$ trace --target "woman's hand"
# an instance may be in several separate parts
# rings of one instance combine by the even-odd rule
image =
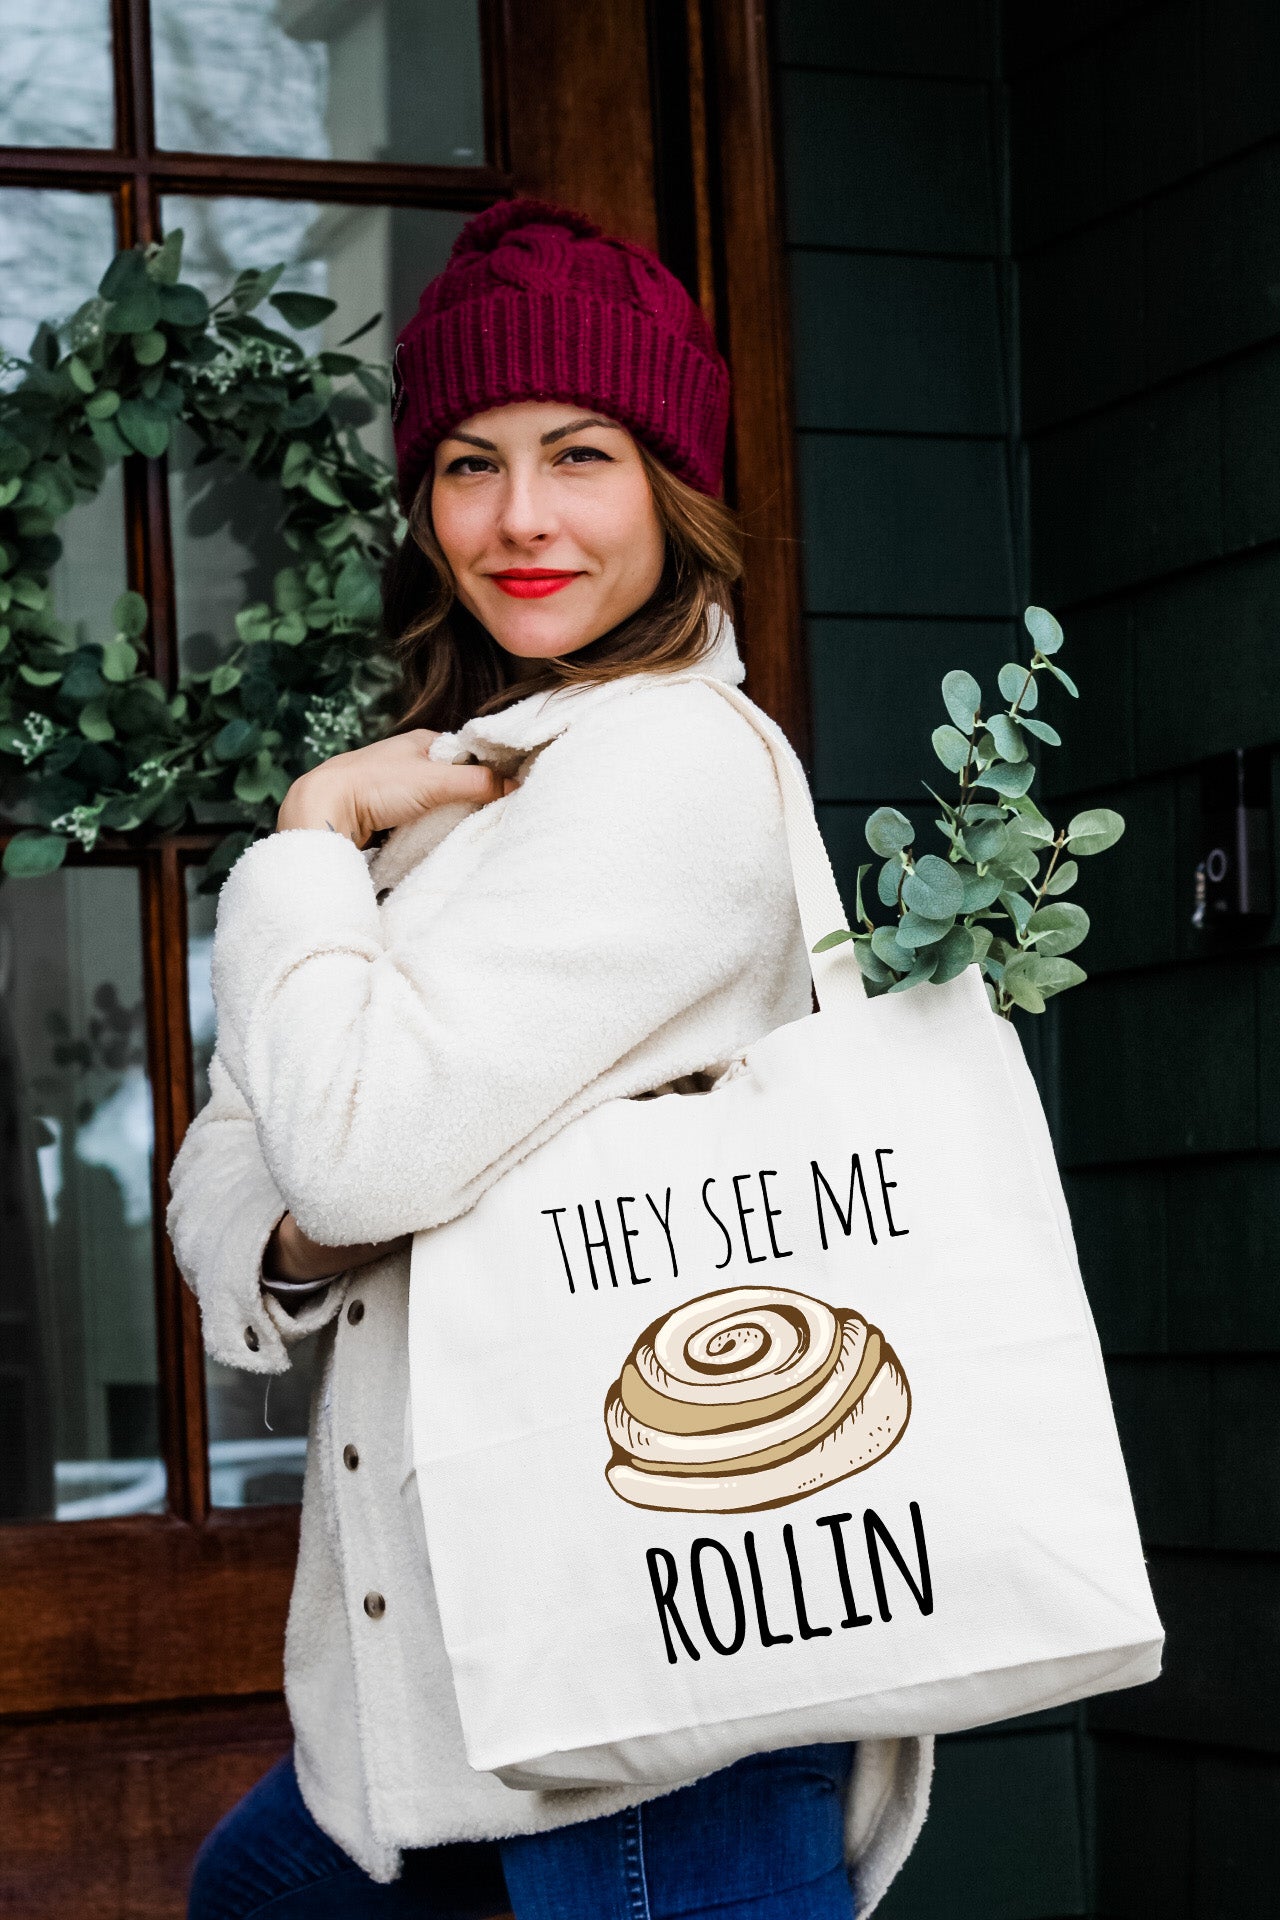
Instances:
[[[407,1233],[387,1242],[329,1246],[312,1240],[302,1232],[291,1213],[287,1211],[275,1226],[264,1250],[261,1270],[266,1278],[290,1281],[309,1281],[329,1278],[382,1257],[409,1245],[413,1236]]]
[[[406,824],[434,807],[455,802],[487,803],[510,790],[514,783],[486,767],[429,760],[428,752],[438,733],[425,729],[414,729],[332,757],[293,781],[279,810],[276,829],[333,827],[363,848],[376,830]]]

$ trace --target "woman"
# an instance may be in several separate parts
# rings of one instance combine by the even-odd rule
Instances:
[[[324,1329],[285,1659],[295,1750],[223,1822],[200,1853],[189,1912],[199,1920],[496,1912],[504,1903],[501,1867],[518,1920],[711,1913],[723,1920],[840,1916],[870,1912],[916,1836],[927,1796],[927,1742],[810,1747],[762,1757],[668,1788],[517,1792],[468,1767],[435,1605],[412,1465],[406,1356],[410,1236],[457,1215],[530,1148],[600,1101],[703,1086],[747,1044],[811,1006],[772,761],[756,733],[697,677],[743,678],[726,607],[739,556],[733,521],[718,499],[728,376],[699,311],[655,258],[564,210],[523,200],[473,219],[397,345],[393,416],[410,535],[388,573],[385,608],[411,697],[395,734],[315,767],[289,788],[274,833],[240,856],[221,893],[213,965],[219,1032],[210,1095],[174,1163],[168,1224],[215,1357],[266,1375],[286,1369],[295,1342]]]

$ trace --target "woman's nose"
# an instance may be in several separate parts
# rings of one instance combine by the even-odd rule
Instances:
[[[514,543],[527,545],[550,539],[556,531],[556,523],[549,498],[536,477],[513,475],[509,476],[499,514],[499,532],[503,538]]]

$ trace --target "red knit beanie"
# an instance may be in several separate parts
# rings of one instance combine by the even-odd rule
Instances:
[[[424,289],[417,312],[398,336],[394,357],[392,409],[401,497],[407,507],[443,436],[466,417],[519,400],[560,400],[604,412],[624,425],[680,478],[709,495],[720,487],[729,398],[729,374],[702,313],[679,282],[647,248],[609,235],[575,211],[527,198],[496,204],[467,223],[457,237],[445,269]]]

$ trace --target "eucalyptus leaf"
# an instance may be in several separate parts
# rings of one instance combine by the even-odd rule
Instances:
[[[1007,797],[1018,797],[1027,792],[1035,777],[1035,768],[1029,761],[1016,766],[1001,762],[996,762],[974,777],[974,784],[991,788]]]
[[[177,228],[170,231],[161,243],[148,251],[145,263],[148,276],[156,283],[167,286],[175,282],[180,271],[184,236],[183,229]]]
[[[204,327],[209,319],[209,303],[202,290],[190,285],[178,284],[159,288],[159,312],[161,321],[182,328]]]
[[[1013,764],[1024,762],[1028,759],[1028,750],[1020,732],[1017,721],[1002,713],[996,713],[985,724],[1001,758]]]
[[[1026,932],[1034,940],[1037,954],[1044,957],[1054,957],[1068,953],[1081,944],[1091,930],[1088,913],[1076,903],[1061,902],[1042,907],[1032,914]]]
[[[1090,856],[1107,850],[1119,840],[1125,829],[1124,818],[1112,809],[1097,808],[1085,811],[1075,816],[1068,825],[1067,849],[1070,853],[1079,857]]]
[[[133,344],[134,357],[140,365],[153,366],[163,360],[167,352],[167,340],[162,332],[153,330],[135,337]]]
[[[863,886],[865,878],[870,869],[871,863],[862,863],[857,870],[855,886],[855,916],[859,924],[867,919],[863,898]]]
[[[878,927],[871,935],[871,944],[874,954],[885,965],[900,973],[908,972],[914,964],[914,952],[898,944],[894,930],[888,927]]]
[[[953,919],[963,906],[963,883],[951,864],[935,855],[923,855],[902,884],[902,898],[906,906],[925,918],[937,921]]]
[[[1052,660],[1045,662],[1048,671],[1061,683],[1073,698],[1078,698],[1078,688],[1072,678]]]
[[[991,927],[984,925],[971,925],[966,928],[970,935],[973,946],[973,960],[979,964],[984,963],[992,946],[993,939]]]
[[[239,611],[235,617],[235,624],[238,635],[245,643],[252,644],[270,639],[271,631],[271,613],[265,603],[256,603]]]
[[[954,926],[940,942],[937,952],[937,963],[931,979],[938,986],[958,976],[975,958],[975,944],[972,930],[963,926]]]
[[[914,841],[915,830],[910,821],[895,808],[883,807],[873,812],[866,823],[865,836],[872,852],[884,858],[910,845]]]
[[[945,675],[942,684],[943,700],[951,719],[959,730],[967,735],[973,733],[976,717],[982,706],[981,686],[971,674],[963,670],[952,670]]]
[[[985,865],[998,858],[1008,845],[1008,831],[1002,820],[979,821],[978,826],[966,830],[965,839],[971,858],[976,862]]]
[[[889,989],[890,993],[908,991],[933,979],[938,963],[938,950],[930,950],[916,956],[915,963],[905,977],[899,980]]]
[[[847,928],[840,928],[824,936],[811,947],[812,953],[819,953],[826,952],[855,938],[854,934]]]
[[[954,726],[944,725],[935,729],[932,735],[932,746],[937,757],[948,770],[958,773],[967,765],[970,753],[970,740]]]
[[[1022,894],[1006,888],[998,898],[1012,919],[1020,937],[1025,934],[1031,915],[1031,905]]]
[[[976,876],[971,880],[965,879],[962,906],[962,911],[966,914],[977,912],[993,905],[998,898],[1003,882],[1000,876],[988,873],[982,876]]]
[[[131,399],[123,402],[116,417],[119,429],[125,440],[139,452],[151,458],[157,457],[168,449],[170,431],[168,417],[153,401],[142,399]]]
[[[110,334],[145,334],[153,330],[160,318],[160,303],[158,290],[148,283],[109,304],[104,322],[106,332]]]
[[[1013,800],[1010,804],[1016,815],[1016,820],[1010,822],[1010,826],[1023,838],[1034,844],[1043,846],[1052,843],[1055,837],[1055,831],[1050,821],[1043,815],[1033,799],[1028,795]]]
[[[1024,622],[1038,652],[1047,656],[1059,651],[1063,643],[1063,632],[1058,622],[1048,610],[1036,605],[1029,605],[1024,612]]]
[[[1007,662],[999,669],[998,684],[1002,697],[1011,704],[1023,694],[1025,689],[1034,691],[1034,679],[1028,667],[1016,662]]]
[[[346,504],[343,496],[331,477],[316,466],[306,476],[305,485],[308,492],[320,503],[334,507],[340,507]]]
[[[319,325],[336,310],[336,302],[326,297],[304,292],[282,292],[272,294],[270,303],[289,326],[303,332]]]
[[[877,896],[881,903],[888,907],[897,907],[899,900],[899,889],[903,879],[905,870],[898,859],[892,858],[885,862],[878,872],[876,886]]]
[[[870,940],[860,936],[855,943],[855,953],[858,965],[864,977],[878,987],[885,988],[893,984],[894,974],[875,955]]]
[[[256,751],[261,739],[261,727],[240,715],[226,722],[212,742],[214,755],[221,761],[232,761],[246,757],[251,752]]]
[[[138,654],[128,640],[121,636],[113,639],[104,645],[101,672],[106,681],[118,683],[127,681],[135,671],[138,661]]]
[[[899,945],[913,951],[936,943],[952,930],[954,918],[927,918],[910,909],[901,919],[896,930],[896,937]]]
[[[116,730],[108,713],[105,701],[93,700],[82,707],[78,716],[79,730],[88,740],[99,743],[115,738]]]
[[[1059,863],[1044,888],[1046,895],[1055,896],[1065,894],[1076,882],[1079,870],[1076,861],[1070,859]]]
[[[131,590],[119,595],[112,608],[112,621],[116,629],[128,639],[136,639],[145,633],[148,623],[148,609],[146,600],[141,593]]]
[[[1020,710],[1019,719],[1023,729],[1049,745],[1056,747],[1062,744],[1061,737],[1053,726],[1041,720],[1026,717],[1025,713]]]
[[[1001,979],[1002,987],[1016,1005],[1031,1013],[1042,1013],[1045,1008],[1045,1001],[1031,974],[1032,961],[1029,955],[1015,954],[1004,966]]]
[[[68,841],[65,836],[28,827],[13,835],[7,843],[3,858],[3,872],[12,877],[38,877],[52,872],[62,864],[68,847]]]

